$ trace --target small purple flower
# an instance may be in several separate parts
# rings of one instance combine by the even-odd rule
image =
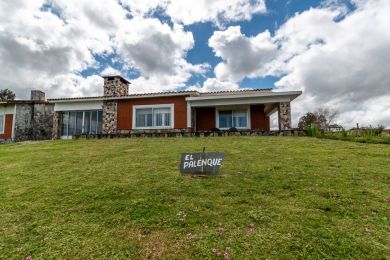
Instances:
[[[50,238],[46,237],[43,237],[45,238],[42,240],[46,241]]]
[[[27,256],[26,255],[25,260],[31,260],[31,256]]]
[[[223,254],[224,258],[224,259],[228,259],[229,257],[229,256],[228,252],[224,252],[224,256]]]

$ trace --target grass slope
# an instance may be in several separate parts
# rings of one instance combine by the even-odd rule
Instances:
[[[212,258],[227,256],[234,259],[249,258],[390,258],[390,145],[365,144],[308,138],[268,137],[222,137],[218,138],[149,139],[126,139],[83,141],[52,141],[32,143],[19,143],[0,146],[0,259],[20,259],[30,255],[32,259],[47,258]],[[179,175],[178,169],[181,151],[202,151],[204,145],[208,151],[224,151],[228,155],[219,176],[214,178],[194,178]]]

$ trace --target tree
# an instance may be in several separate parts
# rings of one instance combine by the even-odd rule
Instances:
[[[0,102],[11,101],[15,99],[15,93],[8,89],[2,89],[4,90],[0,90]]]
[[[314,112],[309,112],[307,113],[299,119],[298,128],[303,129],[307,127],[311,127],[315,126],[322,130],[324,130],[328,128],[333,122],[333,121],[337,114],[337,111],[332,110],[328,108],[319,108],[318,110],[313,113]]]
[[[338,113],[336,110],[332,110],[326,107],[322,107],[324,108],[319,108],[315,113],[318,119],[318,121],[320,125],[320,129],[324,129],[329,127],[333,122],[334,118],[336,117]]]
[[[311,112],[309,112],[307,113],[299,119],[298,128],[303,129],[307,127],[308,126],[316,125],[317,123],[317,118],[315,114]]]

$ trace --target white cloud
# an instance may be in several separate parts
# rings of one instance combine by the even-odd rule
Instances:
[[[227,21],[231,21],[250,20],[254,14],[258,13],[258,14],[266,12],[266,7],[263,0],[233,0],[229,1],[223,0],[216,0],[212,1],[206,0],[200,0],[196,1],[188,0],[171,0],[171,2],[167,8],[167,13],[174,21],[188,25],[193,23],[210,21],[220,25]]]
[[[36,88],[47,91],[49,97],[65,94],[69,96],[95,94],[98,86],[90,83],[98,81],[90,81],[93,77],[83,78],[78,74],[85,69],[98,66],[93,56],[112,52],[110,36],[107,32],[109,28],[104,28],[105,21],[113,21],[113,17],[105,17],[101,16],[92,22],[92,18],[87,18],[86,10],[102,10],[103,6],[91,1],[68,1],[64,2],[58,1],[53,1],[53,12],[42,9],[45,3],[44,1],[12,1],[12,5],[9,1],[1,1],[0,10],[8,10],[8,15],[0,14],[0,66],[4,69],[0,70],[0,75],[3,80],[3,86],[13,89],[19,98],[26,98],[29,94],[26,89]],[[109,7],[115,9],[115,4],[120,7],[114,0],[105,2]],[[115,19],[120,19],[119,11],[115,13]],[[100,18],[100,23],[96,20]],[[77,8],[73,5],[77,4]]]
[[[190,90],[196,90],[202,92],[213,92],[218,91],[233,90],[237,90],[239,89],[239,85],[230,81],[221,81],[215,78],[209,78],[204,81],[204,82],[202,86],[198,85],[192,86],[187,89]]]
[[[287,75],[283,77],[276,84],[279,89],[303,89],[306,96],[313,96],[312,102],[304,106],[298,103],[299,108],[297,112],[301,112],[321,106],[329,106],[339,111],[338,121],[350,127],[357,123],[364,124],[383,124],[390,126],[389,94],[390,76],[387,69],[390,58],[390,32],[387,27],[390,22],[390,1],[370,1],[358,6],[356,11],[349,14],[342,20],[338,22],[329,17],[327,21],[318,21],[314,18],[317,12],[323,12],[319,10],[310,10],[313,18],[301,23],[297,23],[295,28],[302,31],[301,39],[307,38],[305,43],[306,47],[316,41],[315,36],[323,42],[313,46],[293,57],[286,64]],[[296,33],[282,30],[279,35],[290,39],[284,44],[288,45],[290,40],[295,41]],[[305,28],[305,24],[318,25],[311,28]],[[293,20],[301,18],[297,15]],[[305,13],[301,15],[309,16]]]
[[[116,39],[116,46],[117,52],[124,60],[129,67],[138,70],[141,75],[139,78],[132,80],[130,91],[135,92],[151,92],[171,90],[184,86],[193,73],[198,74],[203,74],[208,68],[208,64],[201,64],[195,65],[191,64],[186,61],[186,55],[187,51],[193,48],[194,42],[192,33],[184,31],[183,26],[175,24],[172,28],[169,25],[161,23],[158,19],[152,18],[135,18],[125,22],[125,25],[118,32]]]
[[[134,18],[134,19],[126,21],[126,25],[119,30],[116,40],[118,53],[132,66],[139,70],[141,74],[146,76],[164,74],[174,74],[178,72],[178,69],[189,66],[185,59],[185,53],[194,46],[194,41],[192,33],[184,31],[181,26],[176,25],[172,28],[166,24],[162,24],[158,19],[144,19]]]
[[[271,34],[267,31],[261,33],[254,37],[247,37],[241,33],[239,25],[234,27],[230,27],[224,31],[216,31],[209,40],[209,45],[214,51],[216,56],[220,57],[224,60],[215,67],[215,73],[217,78],[224,81],[229,81],[233,82],[238,81],[246,77],[265,75],[268,71],[267,64],[274,59],[277,53],[277,46],[272,41]]]
[[[111,54],[116,64],[124,64],[122,72],[129,72],[129,69],[139,71],[140,77],[134,80],[132,91],[158,91],[177,88],[183,86],[193,74],[203,74],[208,68],[207,64],[191,64],[186,61],[186,53],[194,46],[194,40],[191,32],[186,32],[181,25],[174,24],[172,27],[154,18],[140,18],[128,19],[128,11],[115,0],[102,1],[84,0],[77,1],[71,0],[51,0],[48,5],[45,1],[19,1],[12,2],[4,1],[0,3],[0,66],[4,69],[0,70],[0,76],[4,78],[2,87],[8,87],[15,91],[18,98],[27,98],[29,94],[25,89],[36,88],[47,91],[47,97],[55,97],[65,94],[69,96],[84,95],[94,95],[103,93],[100,82],[94,76],[83,78],[80,74],[83,70],[90,69],[100,70],[100,66],[106,66],[95,60],[95,56],[106,57]],[[101,73],[106,74],[119,73],[121,72],[110,67],[105,67]],[[8,10],[7,14],[1,10]]]
[[[254,37],[249,37],[242,35],[238,27],[229,27],[226,31],[216,32],[210,39],[209,44],[218,56],[224,60],[215,68],[216,79],[236,82],[247,77],[262,77],[267,75],[282,76],[276,84],[278,90],[304,90],[304,95],[293,103],[294,118],[296,123],[299,116],[308,111],[312,111],[322,106],[328,106],[339,111],[338,122],[348,127],[354,126],[358,122],[362,124],[384,124],[390,128],[389,104],[390,76],[388,72],[388,66],[390,59],[390,31],[387,27],[390,23],[390,1],[356,1],[356,10],[345,14],[345,6],[322,7],[308,10],[302,13],[297,14],[278,29],[273,37],[266,31]]]
[[[159,8],[169,16],[176,23],[187,25],[202,22],[212,22],[221,27],[224,23],[228,22],[244,20],[250,20],[254,14],[258,14],[266,12],[265,0],[232,0],[228,1],[224,0],[199,0],[195,1],[191,0],[164,0],[160,1],[154,0],[122,0],[121,2],[130,8],[132,15],[137,16],[144,16],[154,12]]]
[[[106,76],[121,75],[121,72],[118,70],[110,66],[108,66],[104,68],[100,73],[101,76]]]

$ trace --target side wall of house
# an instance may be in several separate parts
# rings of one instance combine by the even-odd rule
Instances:
[[[122,132],[128,130],[133,130],[132,120],[133,122],[133,106],[142,105],[149,105],[170,104],[174,104],[174,129],[183,129],[187,128],[187,104],[184,96],[172,96],[170,97],[166,97],[144,98],[137,99],[117,100],[117,128],[118,132]]]
[[[50,139],[52,135],[53,126],[53,122],[54,104],[16,104],[15,125],[15,135],[14,137],[16,141],[33,140],[39,140]]]

